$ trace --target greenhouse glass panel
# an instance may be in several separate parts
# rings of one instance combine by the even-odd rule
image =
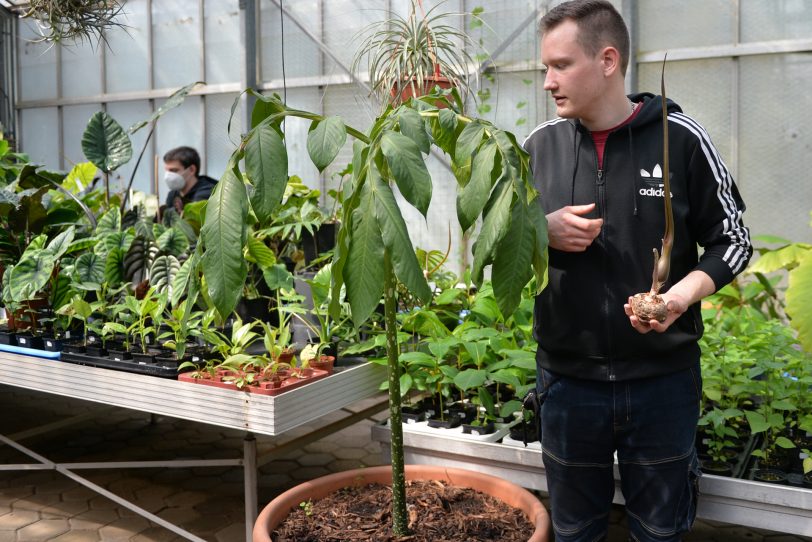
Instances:
[[[475,8],[482,8],[481,18],[484,24],[477,28],[472,27],[470,15],[466,23],[468,33],[475,45],[471,53],[472,57],[479,54],[492,56],[514,32],[521,31],[493,61],[498,66],[520,63],[535,62],[539,54],[539,43],[537,37],[537,17],[527,20],[534,11],[536,5],[525,0],[466,0],[465,5],[466,11],[469,15]]]
[[[58,87],[56,63],[56,47],[43,43],[37,43],[30,41],[37,38],[38,34],[29,19],[19,20],[19,34],[20,38],[18,42],[19,74],[19,100],[24,102],[29,101],[47,99],[54,99],[58,97]]]
[[[102,93],[101,70],[101,64],[102,58],[101,49],[99,45],[85,41],[80,44],[63,47],[61,51],[62,77],[62,96],[70,98],[98,95]]]
[[[153,70],[155,88],[172,88],[184,86],[202,79],[201,67],[202,51],[202,42],[200,33],[199,8],[198,0],[175,0],[171,2],[153,2],[152,8],[153,26]]]
[[[261,58],[261,76],[263,81],[281,80],[283,76],[283,47],[284,49],[284,77],[289,78],[316,76],[321,75],[321,54],[318,46],[287,14],[280,20],[280,9],[276,4],[263,1],[260,5],[261,13],[261,50],[259,54]],[[321,36],[321,17],[318,7],[320,3],[315,0],[284,2],[285,8],[311,33],[316,36]]]
[[[231,131],[228,131],[228,124],[232,106],[238,93],[210,95],[205,97],[206,127],[205,158],[203,154],[203,149],[198,149],[201,153],[202,162],[201,167],[203,173],[218,180],[225,171],[230,157],[240,141],[240,117],[239,110],[235,111],[235,116],[232,120]]]
[[[767,2],[760,0],[741,0],[741,42],[793,39],[809,39],[812,28],[812,3],[807,0],[774,0]]]
[[[732,94],[734,71],[734,61],[730,59],[711,59],[673,62],[667,62],[665,76],[667,96],[681,106],[684,113],[698,121],[706,130],[735,177],[737,170],[732,154],[732,141],[737,134],[732,133],[732,118],[735,113],[732,109]],[[650,92],[656,95],[660,95],[661,63],[645,63],[638,67],[638,87],[641,92]]]
[[[538,111],[537,104],[545,93],[540,85],[535,84],[536,72],[508,72],[499,75],[495,82],[483,79],[483,85],[476,106],[479,115],[492,122],[500,128],[514,133],[519,141],[523,141],[533,128],[545,120],[543,111]]]
[[[637,29],[638,47],[640,51],[651,51],[687,47],[695,47],[731,44],[734,40],[734,24],[736,20],[736,2],[732,0],[646,0],[635,3],[638,7]]]
[[[107,112],[126,130],[137,122],[148,119],[152,113],[151,105],[146,99],[137,101],[115,102],[107,104]],[[157,157],[159,172],[158,180],[162,178],[162,164],[159,156],[153,154],[153,140],[151,140],[139,165],[132,189],[148,193],[154,193],[153,178],[153,171],[155,167],[155,160]],[[140,153],[149,134],[150,126],[146,125],[133,134],[129,134],[133,149],[133,155],[131,161],[116,170],[116,175],[121,177],[125,185],[128,183],[134,169]],[[162,121],[158,121],[160,126]]]
[[[753,234],[773,234],[798,242],[812,242],[812,229],[809,224],[812,207],[812,186],[809,173],[809,158],[812,147],[812,96],[809,91],[807,82],[812,81],[812,55],[804,54],[750,56],[741,60],[740,152],[741,160],[740,188],[748,207],[745,219]]]
[[[210,84],[237,82],[241,80],[242,53],[240,15],[238,0],[205,0],[205,35],[206,57],[205,61],[206,73],[206,82]]]
[[[356,0],[331,0],[324,3],[324,19],[327,23],[324,29],[324,41],[331,52],[348,68],[352,67],[353,57],[361,39],[359,33],[372,23],[387,18],[386,0],[372,0],[368,1]],[[325,59],[325,74],[330,75],[347,73],[329,59]],[[365,64],[362,71],[366,71]]]
[[[46,108],[35,108],[25,109],[20,112],[21,124],[21,131],[20,150],[28,154],[32,162],[44,165],[47,169],[60,170],[59,157],[59,135],[58,131],[59,121],[58,111],[56,107],[48,107]]]
[[[149,52],[149,27],[148,4],[146,0],[129,0],[125,3],[123,22],[127,28],[114,28],[106,32],[108,47],[105,53],[106,77],[106,92],[115,93],[150,90],[150,78],[148,66]]]
[[[288,167],[289,175],[298,175],[308,187],[324,190],[325,187],[317,168],[314,166],[307,150],[307,137],[311,124],[308,120],[289,117],[285,122],[285,138],[289,159]],[[305,88],[289,89],[287,103],[291,107],[307,111],[319,112],[321,106],[321,93],[318,88]],[[341,170],[346,164],[337,163]],[[329,179],[325,181],[329,184]]]
[[[94,113],[101,110],[101,104],[82,104],[84,105],[64,106],[62,110],[62,133],[63,145],[61,161],[61,168],[68,172],[76,163],[87,161],[82,150],[81,141],[88,122]]]

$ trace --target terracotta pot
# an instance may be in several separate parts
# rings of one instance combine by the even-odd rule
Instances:
[[[437,74],[424,77],[422,88],[416,88],[418,91],[418,97],[428,94],[437,86],[444,90],[452,87],[451,81],[447,78]],[[414,95],[412,85],[408,83],[405,83],[398,88],[392,88],[389,94],[394,98],[400,93],[400,103],[407,103]],[[435,104],[439,109],[448,107],[442,102],[438,100]],[[413,86],[417,87],[416,82]]]
[[[549,541],[550,519],[544,506],[532,493],[517,485],[497,477],[468,470],[427,465],[406,465],[406,480],[441,480],[456,486],[474,489],[494,497],[509,505],[521,509],[536,528],[527,542],[545,542]],[[319,499],[339,489],[356,485],[367,485],[375,483],[391,484],[391,465],[350,470],[317,478],[294,487],[275,498],[261,511],[254,526],[252,542],[271,542],[270,534],[286,518],[290,511],[298,508],[300,503],[313,499]]]

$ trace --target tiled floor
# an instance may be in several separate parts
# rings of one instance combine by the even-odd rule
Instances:
[[[17,437],[20,443],[57,462],[128,461],[241,458],[243,435],[236,431],[124,410],[0,385],[0,434]],[[129,541],[136,542],[184,540],[179,536],[52,470],[0,471],[0,542],[62,542]],[[244,540],[243,472],[241,467],[150,468],[76,471],[93,482],[208,541],[237,542]],[[341,417],[328,416],[317,424],[295,430],[277,439],[256,438],[260,458],[276,449],[273,460],[258,467],[259,506],[298,482],[331,472],[381,463],[379,444],[370,440],[370,429],[375,419],[364,419],[340,431],[301,445],[303,435]],[[686,541],[740,542],[798,542],[809,539],[729,525],[699,521]],[[44,435],[26,437],[25,431],[47,424],[51,424],[84,413],[88,418]],[[625,518],[621,507],[614,508],[609,542],[626,541]],[[31,459],[8,446],[0,444],[0,464],[31,463]],[[352,406],[355,411],[374,403],[369,401]],[[373,417],[381,420],[386,414],[381,411]]]

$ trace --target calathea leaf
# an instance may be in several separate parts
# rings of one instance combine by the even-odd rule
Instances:
[[[47,248],[53,255],[55,259],[61,258],[67,251],[73,241],[75,234],[75,227],[71,225],[68,229],[60,233],[49,242]]]
[[[471,175],[468,184],[458,191],[457,202],[457,209],[458,219],[463,231],[467,231],[474,223],[483,210],[489,198],[493,184],[493,177],[499,163],[497,157],[497,145],[491,140],[487,140],[481,147],[473,159]]]
[[[176,256],[180,256],[186,253],[189,248],[189,242],[188,238],[184,232],[178,228],[172,227],[163,232],[156,240],[156,244],[162,253],[169,254]]]
[[[248,204],[245,186],[235,170],[237,164],[231,163],[217,185],[207,204],[205,221],[200,233],[205,246],[202,260],[202,265],[208,289],[208,294],[217,311],[222,318],[227,318],[233,311],[241,294],[247,273],[247,267],[242,252],[246,230],[245,225],[248,209]]]
[[[119,208],[116,206],[112,206],[110,210],[105,213],[99,220],[95,232],[95,236],[100,239],[105,235],[121,231],[121,214]]]
[[[12,267],[7,286],[10,290],[12,300],[20,302],[34,298],[39,291],[47,285],[53,271],[56,259],[48,249],[36,249],[31,251],[27,249],[17,264]]]
[[[375,211],[375,203],[372,192],[367,184],[361,188],[360,201],[353,214],[352,233],[344,276],[348,300],[352,309],[353,318],[357,325],[366,320],[379,304],[384,291],[384,246]]]
[[[94,253],[90,252],[80,255],[77,259],[74,266],[74,281],[80,284],[100,285],[105,282],[105,261]]]
[[[99,111],[92,116],[84,132],[81,143],[83,152],[87,159],[104,172],[111,172],[130,161],[132,154],[131,142],[129,137],[115,119],[105,112]]]
[[[385,131],[381,138],[381,150],[391,173],[403,197],[411,204],[425,217],[431,200],[432,192],[431,179],[422,155],[417,145],[409,138],[399,133],[392,131]]]
[[[312,161],[321,173],[334,160],[338,153],[346,142],[347,134],[345,125],[341,118],[336,116],[332,116],[320,121],[314,121],[311,125],[307,138],[307,149]]]
[[[105,258],[105,271],[104,269],[105,281],[108,284],[119,284],[123,282],[124,278],[124,271],[123,266],[125,251],[120,248],[114,248],[108,252]]]
[[[175,278],[181,267],[180,263],[175,256],[171,255],[162,255],[155,259],[150,270],[150,285],[155,288],[156,293],[167,291],[170,297],[173,295],[172,286]]]
[[[284,143],[280,135],[269,124],[260,124],[255,128],[246,145],[245,155],[246,173],[253,186],[253,190],[250,198],[251,206],[261,225],[266,225],[271,221],[273,213],[282,200],[288,180],[288,158]]]
[[[391,258],[396,277],[416,296],[426,304],[431,300],[431,292],[415,255],[406,224],[401,214],[393,193],[391,189],[380,177],[375,170],[370,170],[368,181],[369,187],[373,193],[376,218],[381,231],[384,244]]]

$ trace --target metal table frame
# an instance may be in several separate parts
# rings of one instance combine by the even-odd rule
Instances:
[[[36,463],[0,465],[0,470],[53,470],[96,492],[186,539],[196,542],[206,541],[94,483],[74,471],[89,469],[218,467],[242,466],[244,470],[246,541],[250,541],[252,529],[257,515],[257,468],[284,453],[347,427],[383,409],[387,403],[383,399],[360,411],[346,409],[350,404],[375,395],[385,375],[385,367],[369,363],[347,368],[330,376],[276,396],[269,396],[223,389],[197,384],[79,365],[0,351],[0,383],[16,387],[123,408],[245,431],[242,457],[230,459],[56,463],[19,443],[23,439],[86,420],[89,415],[81,415],[9,436],[0,435],[0,441],[31,457]],[[337,411],[347,414],[339,420],[273,449],[270,453],[258,458],[255,434],[273,437]]]

